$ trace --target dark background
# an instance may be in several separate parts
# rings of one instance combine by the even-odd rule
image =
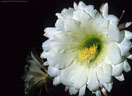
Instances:
[[[42,42],[47,39],[43,37],[43,32],[44,28],[50,26],[52,27],[57,19],[55,15],[56,12],[59,12],[64,8],[72,7],[73,1],[79,2],[78,1],[80,0],[43,0],[39,1],[23,0],[27,2],[25,2],[18,0],[13,1],[9,0],[7,0],[9,2],[3,2],[4,0],[0,2],[0,20],[1,26],[0,24],[1,41],[2,41],[1,45],[2,51],[1,49],[1,54],[2,58],[0,59],[4,62],[1,62],[1,69],[2,73],[1,78],[3,80],[1,83],[1,96],[9,96],[7,95],[16,96],[24,96],[24,88],[23,83],[21,78],[24,73],[24,66],[26,63],[26,58],[27,56],[34,47],[38,52],[42,52],[41,46]],[[94,4],[96,8],[100,8],[99,7],[102,3],[107,2],[109,3],[109,13],[114,14],[118,17],[120,17],[122,10],[126,9],[126,12],[124,16],[120,22],[121,23],[129,21],[132,21],[132,0],[82,0],[87,4]],[[124,82],[120,82],[116,80],[113,81],[115,81],[110,96],[132,96],[132,71],[128,73],[124,73],[125,75],[126,80]],[[131,32],[132,30],[132,26],[128,28]]]

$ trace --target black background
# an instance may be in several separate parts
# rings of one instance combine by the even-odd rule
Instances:
[[[80,0],[47,0],[35,1],[27,0],[27,2],[22,2],[17,0],[11,2],[8,0],[8,2],[0,2],[0,20],[1,26],[0,24],[1,42],[2,40],[1,47],[1,62],[1,69],[2,73],[1,78],[5,82],[1,81],[1,87],[0,91],[2,95],[0,96],[9,96],[7,95],[16,96],[24,96],[24,88],[23,83],[21,78],[24,72],[24,66],[26,63],[26,58],[27,56],[33,48],[40,52],[42,51],[41,46],[42,42],[47,39],[43,37],[43,32],[44,28],[50,26],[54,26],[54,24],[57,18],[55,17],[55,13],[60,11],[64,8],[72,7],[73,1],[79,2],[78,1]],[[124,16],[120,22],[121,23],[129,21],[132,21],[132,0],[82,0],[87,4],[94,4],[96,8],[100,8],[99,7],[102,3],[107,2],[109,3],[109,13],[114,14],[118,17],[120,17],[122,10],[126,9],[126,12]],[[110,95],[111,96],[132,96],[132,72],[128,72],[130,73],[124,73],[125,75],[126,80],[124,82],[120,82],[114,79],[114,83],[112,91]],[[132,30],[132,26],[128,28],[131,32]],[[132,67],[132,61],[128,60],[130,61]]]

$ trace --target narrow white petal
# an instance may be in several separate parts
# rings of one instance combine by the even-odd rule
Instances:
[[[64,31],[64,20],[62,19],[57,19],[56,23],[55,24],[56,29],[60,31]]]
[[[85,94],[86,89],[86,85],[85,85],[81,88],[80,88],[79,92],[79,96],[84,96]]]
[[[86,6],[84,10],[88,13],[86,14],[88,14],[93,18],[95,18],[97,16],[98,12],[96,9],[95,10],[93,5],[89,5],[87,6]]]
[[[128,53],[131,48],[132,43],[127,39],[124,38],[121,43],[118,44],[119,47],[121,51],[121,55],[124,56]]]
[[[105,74],[102,67],[99,67],[96,71],[97,71],[97,76],[99,81],[100,81],[101,85],[100,86],[105,83],[109,83],[111,81],[111,76],[109,75],[107,76],[107,74],[111,74],[108,71],[107,74],[106,73]],[[106,68],[107,68],[107,67]],[[106,69],[107,70],[107,69]]]
[[[112,24],[109,24],[109,28],[108,39],[113,41],[118,42],[120,39],[120,32],[116,25]]]
[[[123,71],[123,67],[124,63],[123,62],[121,63],[116,65],[112,65],[112,76],[117,76],[121,75]]]
[[[45,52],[45,51],[41,53],[41,58],[47,58],[49,56],[49,52]]]
[[[107,77],[108,81],[111,81],[112,69],[111,65],[109,64],[104,64],[103,67],[103,71],[105,76]]]
[[[125,60],[124,63],[124,70],[125,72],[129,72],[131,69],[131,68],[127,60]]]
[[[109,93],[112,89],[113,83],[109,83],[107,84],[103,84],[104,86],[107,90]]]
[[[50,49],[50,40],[45,41],[43,44],[42,42],[42,47],[44,51],[49,51]]]
[[[56,28],[52,27],[48,27],[44,29],[44,31],[46,35],[48,38],[52,38],[54,35],[54,34],[58,33],[57,32]]]
[[[106,58],[105,58],[107,63],[108,61],[109,63],[110,64],[118,64],[123,61],[122,60],[123,57],[121,57],[121,52],[119,48],[116,44],[112,43],[108,45],[108,49],[110,50],[107,50]]]
[[[74,12],[73,8],[67,8],[69,9],[64,8],[61,12],[61,15],[66,18],[71,18],[73,14],[73,10]]]
[[[70,95],[72,95],[77,94],[78,90],[73,87],[70,87],[69,90]]]
[[[74,11],[73,15],[73,19],[79,21],[81,24],[81,26],[86,27],[88,27],[90,22],[91,17],[84,11],[79,10],[75,10],[77,11]],[[83,17],[83,18],[82,19],[82,17]]]
[[[87,4],[84,4],[81,0],[78,4],[78,9],[84,9],[86,5]]]
[[[57,77],[55,77],[53,81],[53,85],[57,85],[61,83],[60,78],[58,75]]]
[[[56,18],[65,18],[59,13],[54,14],[58,17]]]
[[[123,74],[119,75],[121,76],[115,76],[116,79],[120,81],[124,81],[125,79]]]
[[[109,15],[105,18],[110,21],[110,24],[113,24],[117,26],[119,22],[119,20],[116,16],[112,15]]]
[[[58,76],[60,72],[61,71],[51,66],[49,66],[48,69],[48,74],[52,77]]]
[[[125,38],[130,40],[131,38],[132,40],[132,32],[125,30]]]
[[[70,80],[75,88],[80,88],[85,84],[86,84],[88,76],[87,78],[87,68],[83,66],[79,66],[76,64],[77,67],[75,67],[77,68],[73,67],[75,69],[71,69],[74,70],[69,73],[70,77]],[[78,78],[78,79],[77,80],[77,78]]]
[[[96,96],[102,96],[100,91],[99,90],[95,92]]]
[[[103,17],[106,17],[108,14],[108,3],[106,3],[101,7],[100,11],[102,12]]]
[[[64,23],[64,28],[66,32],[76,32],[78,30],[79,26],[79,22],[76,21],[72,19],[69,19],[67,18]]]
[[[101,15],[97,15],[95,19],[93,20],[92,27],[93,27],[95,31],[96,30],[100,33],[98,34],[102,33],[106,35],[108,34],[109,30],[109,21],[105,20],[104,19]],[[98,26],[97,27],[97,25],[98,25]]]
[[[88,90],[94,91],[98,90],[99,86],[99,81],[98,81],[96,73],[94,69],[92,68],[91,68],[88,74],[88,83],[87,81],[88,86],[86,86],[90,89]]]

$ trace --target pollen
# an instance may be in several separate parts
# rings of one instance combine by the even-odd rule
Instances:
[[[83,61],[88,60],[88,61],[92,60],[95,56],[95,54],[97,50],[98,46],[97,45],[93,45],[89,48],[85,48],[81,50],[79,50],[78,55],[79,58],[77,59],[82,62]]]

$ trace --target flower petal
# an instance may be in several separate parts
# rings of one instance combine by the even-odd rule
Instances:
[[[67,84],[67,81],[68,82],[72,83],[70,86],[74,86],[76,88],[80,88],[86,83],[87,79],[87,68],[85,66],[81,66],[77,63],[75,61],[72,65],[62,70],[61,75],[60,73],[60,78],[62,82],[63,83]],[[66,77],[68,78],[65,78]],[[77,78],[79,79],[76,79]],[[68,84],[69,85],[69,83]]]
[[[119,20],[116,16],[112,15],[108,15],[105,19],[110,21],[110,24],[113,24],[117,26],[119,22]]]
[[[128,40],[132,39],[132,32],[126,30],[124,31],[125,33],[125,39],[129,39]]]
[[[132,34],[128,31],[125,31],[125,37],[124,38],[118,45],[121,51],[121,55],[124,56],[128,53],[131,48],[132,44],[132,43],[128,40],[132,38],[131,35]]]
[[[60,78],[58,75],[57,77],[55,77],[53,81],[53,85],[57,85],[61,83]]]
[[[49,47],[50,43],[50,40],[45,41],[43,44],[42,42],[42,47],[45,52],[46,50],[46,52],[50,50],[50,45]]]
[[[95,10],[93,5],[89,5],[87,6],[86,6],[84,10],[85,10],[87,14],[88,14],[93,18],[95,18],[97,16],[98,12],[96,9]]]
[[[70,87],[69,90],[70,95],[72,95],[77,94],[78,90],[73,87]]]
[[[49,28],[50,27],[44,29],[45,34],[48,38],[52,39],[53,37],[57,32],[56,28],[53,27]]]
[[[120,32],[116,25],[113,24],[109,24],[109,28],[108,39],[114,41],[114,42],[118,42],[120,39]]]
[[[88,86],[86,86],[90,89],[88,90],[95,91],[99,88],[99,81],[97,80],[97,76],[95,71],[93,67],[91,70],[90,68],[90,71],[88,73],[88,83],[87,81]]]
[[[110,84],[103,84],[104,86],[107,90],[109,93],[112,89],[113,83],[108,83]]]
[[[66,32],[75,32],[79,29],[80,25],[79,27],[79,22],[76,21],[72,19],[67,18],[64,22],[64,28]]]
[[[62,19],[57,19],[56,23],[55,24],[56,30],[59,31],[64,31],[64,20]]]
[[[84,9],[86,6],[86,4],[81,1],[78,3],[78,9]]]
[[[58,76],[60,72],[61,71],[55,68],[56,67],[49,66],[48,69],[48,74],[52,77]]]
[[[116,79],[120,81],[124,81],[125,79],[123,74],[119,75],[121,76],[115,76]]]
[[[91,18],[85,11],[77,10],[78,11],[74,11],[73,15],[73,19],[78,20],[76,21],[80,21],[81,25],[81,26],[86,27],[88,26],[89,21]],[[82,17],[83,17],[83,18],[82,19]]]
[[[123,62],[121,63],[116,65],[112,65],[112,76],[118,76],[122,74],[123,70]]]
[[[127,60],[125,60],[124,63],[124,70],[125,72],[129,72],[131,69],[131,68]]]
[[[49,52],[47,52],[43,51],[41,54],[41,58],[47,58],[49,56]]]
[[[86,88],[86,84],[81,88],[80,88],[79,92],[79,96],[84,96],[85,94]]]
[[[73,10],[74,12],[73,8],[67,8],[69,9],[64,8],[61,12],[61,15],[67,18],[71,18],[73,14]]]
[[[102,96],[100,90],[99,90],[95,92],[96,96]]]
[[[103,64],[104,68],[100,67],[96,70],[98,79],[100,81],[101,85],[100,86],[105,83],[107,83],[111,82],[112,77],[111,77],[110,73],[111,75],[111,66],[110,65],[104,66]],[[105,71],[109,70],[108,71],[108,72]]]
[[[118,64],[122,62],[122,58],[121,55],[120,50],[116,44],[112,43],[108,45],[108,49],[110,50],[107,50],[106,59],[105,57],[107,63],[108,61],[109,63],[110,64]]]

